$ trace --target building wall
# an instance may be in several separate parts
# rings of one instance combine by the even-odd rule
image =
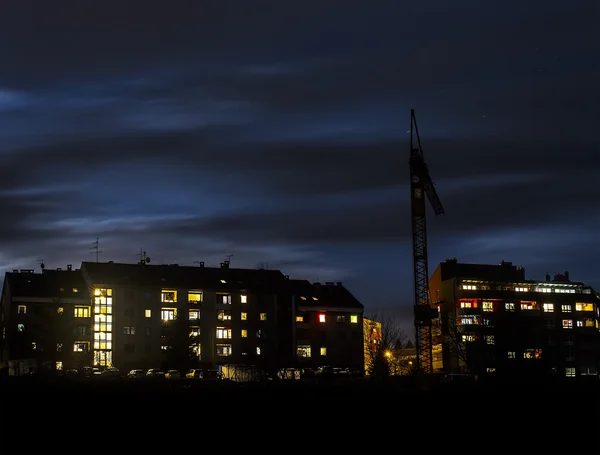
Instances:
[[[320,366],[329,366],[362,370],[364,366],[364,348],[362,310],[356,309],[333,308],[329,309],[325,308],[317,310],[311,307],[298,306],[296,316],[302,320],[296,319],[296,344],[297,366],[301,368],[316,368]]]
[[[464,281],[457,279],[444,281],[441,302],[444,307],[444,361],[443,370],[449,372],[470,372],[481,375],[555,375],[560,377],[597,376],[600,359],[600,333],[598,329],[600,312],[595,294],[587,287],[587,294],[581,292],[584,288],[567,284],[561,288],[559,284],[547,285],[543,283],[505,283]],[[562,292],[534,292],[533,289],[544,289],[544,285],[553,290],[557,288]],[[464,336],[468,340],[460,347],[456,340]],[[527,292],[514,290],[526,288]]]

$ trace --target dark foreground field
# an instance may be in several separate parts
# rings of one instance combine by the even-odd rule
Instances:
[[[384,453],[411,453],[433,451],[487,453],[545,453],[560,451],[571,453],[598,453],[600,432],[598,384],[545,385],[531,384],[420,387],[390,381],[374,382],[368,380],[325,383],[275,382],[249,385],[211,381],[147,383],[133,381],[59,382],[15,380],[3,382],[2,421],[3,453],[14,453],[17,448],[27,451],[106,452],[145,451],[172,453],[186,450],[205,453],[252,451],[291,453],[343,452]]]

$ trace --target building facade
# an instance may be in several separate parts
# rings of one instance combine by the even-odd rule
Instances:
[[[304,364],[306,358],[312,359],[313,350],[297,346],[314,346],[328,364],[355,364],[355,358],[362,362],[362,336],[359,341],[358,352],[352,352],[355,339],[354,326],[362,326],[362,306],[341,284],[320,290],[319,285],[292,280],[275,270],[232,269],[226,261],[219,267],[183,267],[175,265],[122,264],[83,262],[80,269],[31,271],[16,271],[6,274],[2,299],[2,361],[38,366],[42,360],[46,366],[58,369],[114,366],[122,370],[158,368],[213,368],[225,365],[251,365],[264,371]],[[347,314],[349,324],[336,323],[338,316]],[[323,314],[327,314],[326,322],[320,322]],[[323,305],[312,304],[320,298]]]
[[[430,280],[430,291],[432,303],[438,310],[440,317],[433,322],[433,350],[434,370],[440,372],[468,372],[480,375],[511,376],[597,377],[600,364],[600,300],[594,289],[582,283],[570,281],[568,272],[551,277],[547,274],[544,281],[526,280],[524,269],[503,261],[500,265],[462,264],[453,259],[440,264]]]

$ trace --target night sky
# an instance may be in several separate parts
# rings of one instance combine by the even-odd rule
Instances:
[[[412,324],[412,271],[408,167],[409,111],[415,107],[426,158],[447,216],[428,219],[430,274],[441,260],[454,256],[464,262],[499,263],[502,259],[525,267],[529,279],[569,270],[572,278],[600,287],[598,263],[600,140],[600,4],[596,1],[395,0],[161,1],[49,1],[3,0],[0,9],[0,269],[37,268],[41,258],[49,269],[96,259],[89,247],[100,236],[101,261],[136,262],[143,247],[154,262],[193,265],[195,260],[216,266],[232,253],[232,267],[256,267],[260,262],[299,279],[342,281],[366,305],[366,311],[387,310]]]

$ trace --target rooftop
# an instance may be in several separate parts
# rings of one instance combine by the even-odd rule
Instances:
[[[312,306],[316,308],[320,307],[339,308],[353,308],[362,309],[363,305],[343,286],[341,282],[311,283],[306,280],[289,280],[292,292],[298,296],[307,298],[302,302],[302,306]]]
[[[6,272],[5,278],[4,287],[9,289],[12,295],[16,297],[24,297],[55,298],[59,296],[70,297],[82,297],[82,292],[87,291],[87,285],[80,270],[45,270],[41,273],[35,273],[31,270],[21,270],[21,271]]]

